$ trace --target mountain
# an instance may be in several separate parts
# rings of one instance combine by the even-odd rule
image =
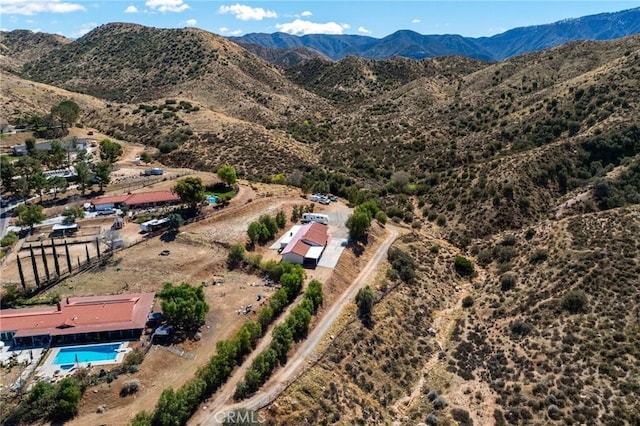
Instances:
[[[28,62],[36,59],[56,49],[71,43],[71,40],[59,35],[36,32],[32,32],[27,30],[16,30],[9,32],[0,31],[0,66],[5,69],[15,72],[19,70],[21,66]]]
[[[574,19],[565,20],[550,24],[518,28],[491,37],[473,38],[456,35],[424,35],[408,30],[402,30],[381,39],[366,36],[348,35],[307,35],[299,37],[282,33],[266,34],[256,33],[230,38],[235,41],[251,43],[273,48],[286,48],[296,46],[305,46],[316,50],[336,61],[350,54],[371,59],[384,59],[396,56],[418,59],[449,55],[462,55],[481,60],[498,61],[520,54],[550,48],[573,40],[608,40],[640,33],[640,7],[619,12],[598,14]]]
[[[279,66],[285,68],[293,66],[305,61],[313,59],[317,59],[330,60],[326,56],[322,54],[317,50],[302,46],[287,48],[272,48],[250,43],[238,42],[238,44],[247,50],[271,63]]]
[[[210,171],[231,163],[242,178],[263,182],[286,182],[306,192],[329,191],[355,204],[372,199],[403,233],[371,286],[380,299],[372,311],[372,328],[362,326],[351,303],[351,314],[318,359],[264,411],[277,424],[415,424],[426,421],[439,424],[639,424],[640,352],[638,301],[640,201],[640,34],[609,41],[575,41],[491,63],[457,55],[417,60],[399,57],[379,61],[351,55],[336,61],[314,58],[282,70],[227,39],[197,29],[165,30],[125,24],[109,24],[25,64],[21,76],[0,69],[3,91],[0,115],[14,121],[26,113],[44,114],[63,99],[73,99],[82,107],[81,124],[114,138],[147,145],[150,153],[162,164]],[[461,277],[455,266],[458,255],[472,262],[476,275]],[[359,273],[352,262],[340,262],[339,277],[355,277]],[[374,222],[369,241],[381,238],[382,228]],[[366,265],[372,252],[368,244],[358,260]],[[415,34],[400,32],[397,36],[413,44]],[[151,410],[155,401],[146,400],[137,408]],[[357,262],[354,251],[344,252]]]
[[[315,34],[300,36],[291,35],[286,33],[277,32],[272,34],[260,33],[253,33],[238,37],[228,37],[233,41],[256,44],[267,47],[276,48],[307,47],[318,51],[324,55],[332,59],[338,59],[346,56],[343,51],[350,48],[356,48],[367,45],[376,41],[373,37],[354,35],[333,35]]]

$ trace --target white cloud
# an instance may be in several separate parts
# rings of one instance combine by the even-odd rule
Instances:
[[[62,2],[59,0],[38,1],[28,0],[2,0],[0,7],[0,15],[25,15],[29,16],[41,13],[68,13],[86,10],[84,6],[76,3]]]
[[[310,11],[303,11],[301,14],[301,16],[306,17],[312,16],[312,12]]]
[[[255,8],[245,5],[236,4],[229,6],[221,6],[218,10],[218,14],[230,14],[234,15],[238,19],[244,21],[255,20],[259,21],[265,18],[277,18],[277,14],[275,11],[267,10],[260,8]]]
[[[221,27],[217,30],[221,33],[225,33],[229,31],[229,28],[225,27]]]
[[[98,26],[98,24],[94,22],[88,22],[90,23],[85,23],[80,26],[79,29],[72,34],[72,38],[82,37],[83,36]]]
[[[360,33],[367,34],[371,34],[371,31],[362,26],[361,26],[357,28]]]
[[[349,28],[349,24],[339,24],[334,22],[318,23],[297,19],[292,22],[281,24],[276,24],[277,29],[283,32],[296,35],[315,34],[343,34],[343,30]]]
[[[421,22],[421,20],[419,19],[414,19],[410,22],[413,24],[417,24]]]
[[[126,13],[138,13],[139,11],[136,6],[132,5],[130,5],[123,11]]]
[[[179,13],[184,11],[190,8],[183,0],[147,0],[145,4],[148,7],[154,10],[156,10],[162,13],[170,12],[174,12]]]
[[[184,23],[188,26],[192,26],[191,27],[196,25],[197,24],[197,20],[195,19],[189,19]]]
[[[233,36],[237,36],[241,34],[242,34],[242,30],[240,29],[236,29],[238,30],[231,31],[229,34]]]

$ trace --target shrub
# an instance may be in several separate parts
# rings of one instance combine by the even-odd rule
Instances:
[[[479,265],[485,266],[489,265],[492,262],[493,258],[492,251],[490,250],[485,249],[480,251],[477,256],[477,261]]]
[[[452,408],[451,412],[453,419],[457,421],[459,426],[469,426],[473,425],[473,421],[470,417],[469,412],[465,410],[457,408]]]
[[[548,257],[548,251],[545,249],[537,249],[531,256],[529,260],[532,264],[540,263],[546,261]]]
[[[387,221],[387,217],[385,213],[382,211],[378,211],[375,216],[376,221],[380,224],[383,225],[385,225]]]
[[[445,399],[439,396],[433,401],[433,405],[435,409],[439,410],[445,408],[448,404]]]
[[[472,296],[469,295],[462,299],[462,307],[464,308],[468,308],[474,305],[474,300]]]
[[[443,214],[439,214],[437,217],[436,221],[437,225],[442,226],[444,226],[445,225],[447,220],[445,216]]]
[[[454,263],[455,268],[457,273],[462,276],[469,276],[473,275],[474,271],[474,266],[470,260],[462,256],[456,256]]]
[[[139,389],[141,383],[137,380],[131,380],[133,381],[128,381],[124,383],[122,388],[120,392],[120,396],[123,397],[136,393]]]
[[[514,274],[510,273],[504,273],[500,278],[501,289],[502,291],[506,291],[510,290],[515,287],[516,283],[516,277]]]
[[[141,364],[144,358],[144,354],[141,350],[135,349],[126,355],[123,362],[123,366],[126,368],[132,366]]]
[[[557,405],[552,404],[548,406],[547,411],[548,416],[553,420],[557,420],[561,418],[562,416],[562,412]]]
[[[246,253],[244,246],[238,243],[230,247],[228,256],[227,260],[227,264],[229,269],[234,269],[238,267],[245,259]]]
[[[0,241],[0,246],[3,247],[12,246],[16,242],[18,238],[16,233],[12,231],[9,231]]]
[[[570,290],[563,298],[562,303],[562,307],[570,313],[573,314],[586,311],[586,307],[588,300],[587,296],[585,292],[581,290]]]
[[[525,322],[518,320],[514,322],[513,322],[510,327],[512,333],[515,334],[523,336],[529,334],[532,329],[531,325]]]
[[[506,235],[500,243],[500,245],[505,246],[513,246],[516,244],[517,240],[516,236],[511,234],[507,235]]]
[[[438,424],[438,420],[437,416],[433,413],[430,413],[426,418],[426,423],[431,426],[435,426]]]

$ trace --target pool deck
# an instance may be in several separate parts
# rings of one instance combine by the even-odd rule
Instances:
[[[51,349],[46,359],[36,371],[36,379],[56,381],[58,378],[62,378],[68,374],[72,373],[79,368],[85,368],[119,364],[123,362],[125,355],[133,349],[127,347],[128,342],[119,342],[120,347],[116,350],[118,355],[112,360],[84,362],[73,363],[72,367],[68,369],[63,369],[61,364],[54,364],[54,361],[61,349],[81,348],[87,346],[92,346],[113,345],[118,342],[111,343],[57,347]]]

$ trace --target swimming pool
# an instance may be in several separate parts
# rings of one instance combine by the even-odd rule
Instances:
[[[104,361],[111,361],[115,363],[119,353],[117,350],[120,349],[120,343],[115,344],[91,345],[81,346],[77,346],[65,348],[60,348],[53,362],[56,365],[72,365],[75,363],[80,363]]]
[[[209,195],[207,196],[207,200],[210,204],[214,204],[218,202],[218,197],[214,195]]]

